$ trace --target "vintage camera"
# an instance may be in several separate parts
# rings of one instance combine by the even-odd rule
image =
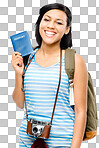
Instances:
[[[30,119],[31,125],[32,123],[31,130],[32,135],[36,137],[40,137],[43,132],[45,125],[51,125],[47,122],[45,122],[34,120],[35,119]]]

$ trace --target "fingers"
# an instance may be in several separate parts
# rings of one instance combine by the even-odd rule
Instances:
[[[13,55],[21,55],[21,53],[19,52],[13,52]]]
[[[12,56],[12,60],[14,60],[18,58],[23,59],[20,53],[18,52],[13,52]]]
[[[12,58],[14,58],[18,56],[20,56],[22,59],[21,53],[17,52],[13,52],[12,54]]]
[[[23,59],[20,53],[18,52],[13,52],[12,54],[12,58],[11,63],[14,68],[15,65],[22,66],[23,62]]]
[[[14,64],[19,66],[20,68],[22,66],[23,62],[23,60],[19,58],[18,58],[14,60]]]

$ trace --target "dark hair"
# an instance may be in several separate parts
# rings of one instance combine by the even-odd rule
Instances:
[[[35,27],[35,34],[36,40],[40,48],[42,41],[42,40],[41,36],[39,32],[39,26],[43,16],[47,11],[54,9],[58,9],[63,11],[63,13],[64,11],[67,17],[67,26],[70,26],[70,30],[68,34],[64,35],[66,34],[64,34],[61,40],[60,45],[61,49],[65,49],[72,46],[72,41],[71,26],[72,16],[71,12],[68,7],[64,6],[63,4],[57,3],[51,3],[53,4],[48,4],[42,7],[39,12],[39,16],[35,25],[36,29]]]

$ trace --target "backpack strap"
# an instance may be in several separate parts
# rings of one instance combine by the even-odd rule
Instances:
[[[65,54],[65,69],[67,74],[69,78],[69,80],[73,80],[74,78],[75,64],[75,54],[77,52],[73,49],[67,48]]]
[[[70,103],[71,107],[73,105],[75,105],[74,100],[73,88],[74,84],[73,81],[74,77],[75,65],[75,55],[76,51],[73,49],[67,48],[65,54],[65,69],[69,79],[70,89]]]

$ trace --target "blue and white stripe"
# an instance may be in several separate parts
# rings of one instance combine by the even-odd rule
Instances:
[[[37,120],[45,121],[50,122],[53,108],[59,79],[59,72],[60,62],[48,67],[43,67],[37,64],[34,55],[34,57],[27,70],[24,79],[24,85],[25,95],[28,113],[28,119],[33,118]],[[70,106],[69,94],[70,92],[69,80],[67,75],[65,71],[65,58],[63,55],[62,60],[62,67],[61,82],[59,90],[57,102],[54,115],[53,122],[51,130],[49,139],[45,140],[49,147],[50,148],[56,147],[59,146],[70,146],[71,144],[73,134],[75,115],[73,110]],[[20,143],[20,147],[25,147],[25,144],[28,148],[32,144],[35,139],[34,137],[26,134],[26,125],[27,127],[26,118],[26,114],[25,114],[20,128],[19,130],[19,134],[21,142]]]

